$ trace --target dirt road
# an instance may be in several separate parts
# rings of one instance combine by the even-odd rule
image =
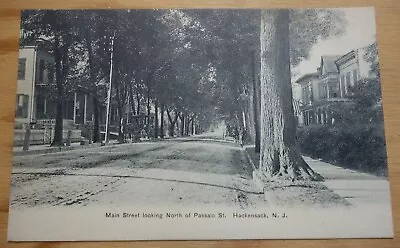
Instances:
[[[262,196],[254,187],[251,174],[252,169],[242,149],[233,143],[199,139],[182,139],[165,141],[107,146],[94,148],[80,149],[71,151],[39,155],[15,156],[13,164],[11,195],[11,204],[13,208],[19,208],[39,206],[107,204],[123,205],[133,203],[150,203],[159,204],[178,203],[183,205],[204,204],[221,204],[227,206],[251,207],[263,203]]]

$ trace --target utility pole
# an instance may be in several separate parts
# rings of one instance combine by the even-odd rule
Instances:
[[[113,58],[114,48],[115,30],[111,41],[111,48],[110,65],[109,84],[109,86],[107,98],[106,120],[105,131],[105,140],[104,138],[105,143],[108,143],[109,141],[108,135],[109,123],[110,106],[111,98],[112,81],[113,65]]]

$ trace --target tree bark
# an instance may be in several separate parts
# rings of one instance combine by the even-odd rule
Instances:
[[[245,98],[243,102],[243,111],[244,127],[245,127],[243,131],[244,137],[243,142],[246,143],[253,143],[254,141],[254,135],[254,113],[252,101],[253,98],[252,85],[249,86],[249,82],[245,81],[242,86],[243,88],[243,93],[245,96]],[[250,70],[252,69],[250,65]]]
[[[138,116],[140,113],[140,98],[139,89],[137,89],[136,92],[137,106],[137,111],[136,112]]]
[[[63,71],[61,67],[66,65],[62,65],[62,55],[59,46],[59,38],[57,34],[55,37],[54,53],[55,57],[56,83],[57,89],[56,111],[55,126],[54,138],[51,146],[64,146],[63,139],[63,104],[64,86],[64,82]]]
[[[161,110],[160,108],[161,116],[160,132],[160,138],[163,139],[164,137],[164,104],[161,103]]]
[[[184,113],[182,113],[180,118],[181,120],[181,128],[180,132],[181,136],[184,136],[185,132],[184,134],[185,122],[185,117]]]
[[[121,94],[122,94],[121,89],[121,85],[117,85],[116,88],[116,97],[118,113],[118,140],[121,144],[122,143],[124,142],[123,123],[124,122],[123,117],[123,100]],[[116,78],[118,81],[117,77],[113,77]],[[118,82],[121,83],[123,82]]]
[[[261,133],[260,126],[260,114],[259,93],[260,93],[256,69],[256,62],[255,64],[256,58],[256,54],[254,51],[253,57],[254,57],[252,61],[252,88],[253,96],[252,100],[254,117],[254,133],[255,151],[256,153],[260,153],[260,131]]]
[[[168,111],[168,107],[166,110],[168,118],[170,123],[169,130],[169,136],[172,137],[174,136],[174,131],[175,125],[178,119],[179,115],[179,114],[176,110],[175,112],[175,116],[173,119],[172,117],[169,110]]]
[[[150,99],[150,90],[148,90],[147,95],[147,108],[146,106],[147,110],[147,116],[150,117],[151,110]]]
[[[135,106],[134,97],[133,93],[134,94],[132,82],[129,85],[129,99],[131,107],[132,114],[135,115],[136,115],[136,111]]]
[[[195,124],[194,125],[195,120],[193,116],[191,124],[191,134],[194,135],[195,134],[194,130]]]
[[[298,151],[295,144],[295,123],[292,102],[291,79],[289,49],[289,10],[263,10],[261,16],[261,34],[260,38],[261,46],[261,147],[259,176],[264,179],[271,179],[310,180],[323,180],[322,176],[312,170],[303,159],[301,155]]]
[[[99,112],[99,108],[100,108],[98,99],[96,83],[96,78],[94,70],[93,61],[92,39],[90,35],[89,30],[86,30],[86,44],[88,51],[89,77],[90,75],[91,86],[92,90],[91,91],[93,98],[93,105],[94,109],[93,114],[94,121],[93,132],[93,143],[101,142],[100,141],[100,131]]]
[[[150,132],[150,116],[151,112],[150,97],[150,89],[148,85],[147,96],[147,102],[146,106],[147,110],[147,116],[146,120],[147,118],[146,125],[146,132],[149,137],[151,137]]]
[[[185,135],[188,136],[189,136],[190,132],[190,127],[193,120],[193,117],[189,117],[188,115],[187,120],[185,131]]]
[[[97,94],[93,96],[93,109],[94,107],[93,114],[94,119],[93,136],[93,143],[96,143],[101,141],[100,138],[100,115],[99,113],[100,109],[100,105],[99,103]]]
[[[158,113],[158,101],[156,98],[155,103],[155,114],[154,129],[154,136],[157,140],[158,136],[159,125],[158,122],[159,124]]]

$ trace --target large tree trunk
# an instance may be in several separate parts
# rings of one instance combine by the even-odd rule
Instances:
[[[180,119],[181,119],[181,123],[180,132],[181,136],[184,136],[185,132],[184,134],[185,122],[185,115],[186,114],[182,113]]]
[[[254,134],[254,113],[252,101],[253,97],[252,84],[246,81],[242,86],[243,86],[243,94],[246,96],[243,103],[243,110],[245,123],[244,136],[243,142],[248,144],[249,143],[253,143],[255,135]],[[251,66],[250,69],[252,69]]]
[[[55,127],[54,138],[51,146],[64,146],[63,139],[63,107],[64,87],[64,78],[63,71],[61,67],[66,65],[62,65],[62,56],[60,51],[58,46],[59,42],[58,36],[56,35],[54,48],[55,59],[56,81],[57,91],[56,110]],[[63,56],[66,56],[65,53]]]
[[[151,113],[150,96],[150,89],[148,89],[147,94],[147,102],[146,107],[147,111],[146,126],[146,132],[149,137],[151,137],[150,130],[151,132],[150,127],[150,117]]]
[[[253,108],[254,126],[254,133],[255,151],[256,153],[260,153],[260,117],[260,111],[259,96],[260,90],[258,78],[257,79],[256,65],[255,61],[256,61],[256,54],[254,51],[254,57],[252,61],[252,85],[253,99],[252,97],[253,102],[252,103],[253,105],[252,110]]]
[[[136,110],[135,108],[134,95],[133,87],[132,83],[133,85],[132,81],[129,85],[129,99],[131,107],[131,110],[133,115],[136,115]]]
[[[140,106],[141,108],[140,103],[140,96],[139,89],[137,89],[136,92],[137,108],[137,111],[136,112],[138,116],[140,113]]]
[[[55,127],[54,138],[52,143],[51,146],[64,146],[63,139],[63,103],[60,95],[62,94],[58,93],[56,105],[56,110]],[[59,92],[63,90],[58,89],[57,91]]]
[[[164,104],[161,103],[161,110],[160,108],[161,116],[160,132],[160,138],[162,138],[163,140],[164,136]]]
[[[195,117],[192,118],[191,127],[191,135],[194,135],[195,133],[195,129],[194,131],[195,126],[194,121],[195,123],[195,118],[194,120]]]
[[[261,16],[261,124],[261,141],[260,168],[259,175],[268,180],[274,178],[296,180],[296,179],[321,180],[321,176],[313,171],[302,158],[295,145],[295,123],[292,102],[291,79],[289,49],[289,10],[263,10]]]
[[[94,70],[93,58],[92,39],[90,35],[89,30],[87,30],[86,33],[86,44],[88,51],[88,56],[89,72],[91,87],[91,91],[93,98],[93,104],[94,110],[93,112],[94,116],[93,137],[93,143],[101,142],[100,141],[100,133],[99,112],[99,108],[100,108],[98,99],[96,83],[96,78]]]
[[[136,93],[137,107],[136,105],[137,109],[136,114],[139,115],[141,114],[140,110],[141,106],[140,95],[138,86],[136,89]],[[139,122],[139,118],[140,117],[136,118],[136,124],[139,128],[140,124],[139,126],[140,120]]]
[[[175,123],[171,123],[170,121],[169,132],[169,137],[174,137],[174,133]]]
[[[121,94],[122,94],[121,89],[120,90],[121,85],[116,85],[116,97],[118,113],[118,141],[121,143],[125,142],[124,141],[123,124],[124,124],[123,115],[124,111],[123,110],[123,100]],[[118,79],[118,77],[115,76],[116,80],[119,80]],[[119,81],[115,81],[117,82]],[[119,83],[121,83],[120,81]]]
[[[158,136],[159,125],[158,112],[158,101],[156,98],[155,103],[155,119],[154,123],[155,121],[154,126],[154,136],[157,140]]]
[[[174,136],[174,133],[175,125],[178,119],[179,115],[179,114],[176,110],[175,112],[175,116],[173,119],[170,112],[167,107],[167,109],[166,110],[168,118],[170,123],[169,130],[169,136],[172,137]]]
[[[100,115],[99,113],[100,109],[100,105],[99,103],[97,94],[93,96],[93,109],[94,120],[93,135],[93,143],[96,143],[101,141],[100,138]]]
[[[185,135],[188,136],[189,136],[190,132],[190,130],[191,122],[193,121],[193,117],[190,118],[189,116],[187,119],[187,121],[185,129]]]

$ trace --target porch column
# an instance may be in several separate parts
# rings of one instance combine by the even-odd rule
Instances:
[[[324,114],[324,110],[321,111],[321,117],[320,115],[321,120],[321,124],[325,124],[325,120],[324,116],[325,118]]]
[[[329,82],[327,82],[326,86],[327,84],[327,98],[331,98],[330,97],[329,93],[330,95],[329,87]]]
[[[343,94],[342,87],[343,87],[342,85],[343,81],[342,83],[342,77],[343,76],[339,75],[339,87],[340,97],[343,98]]]
[[[329,124],[329,119],[328,110],[325,110],[325,124]]]
[[[44,97],[44,114],[47,114],[47,97]]]
[[[317,118],[318,115],[317,110],[314,110],[314,124],[318,124],[318,116]]]

